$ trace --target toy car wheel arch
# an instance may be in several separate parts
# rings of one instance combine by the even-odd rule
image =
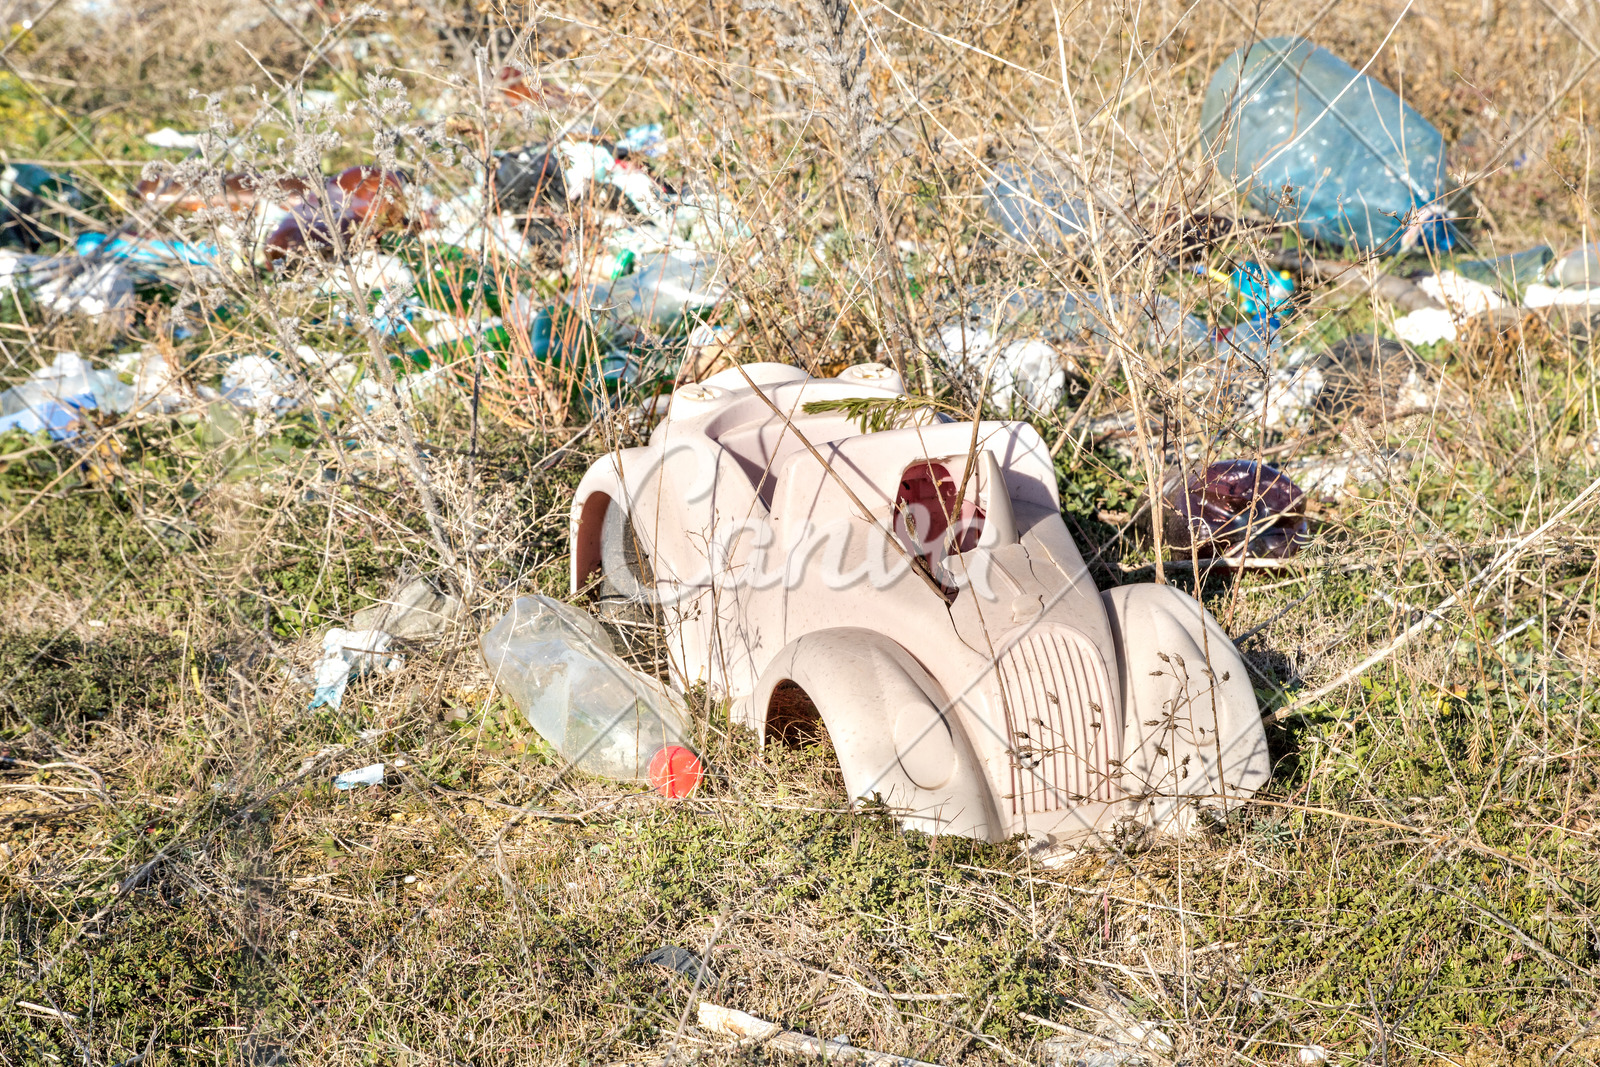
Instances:
[[[963,729],[937,685],[905,650],[877,633],[863,629],[842,628],[811,633],[791,643],[775,657],[754,693],[753,704],[763,720],[763,740],[797,741],[826,728],[852,801],[881,799],[907,828],[996,840],[1004,836],[989,789]],[[857,712],[863,704],[879,710],[870,718]]]

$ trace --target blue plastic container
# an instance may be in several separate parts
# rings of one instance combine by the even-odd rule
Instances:
[[[1278,37],[1235,52],[1222,63],[1209,84],[1201,115],[1202,135],[1215,154],[1220,171],[1231,179],[1252,206],[1277,220],[1295,224],[1303,236],[1320,242],[1389,254],[1416,246],[1445,251],[1456,239],[1441,202],[1448,191],[1444,141],[1440,132],[1394,93],[1324,49],[1300,38]]]

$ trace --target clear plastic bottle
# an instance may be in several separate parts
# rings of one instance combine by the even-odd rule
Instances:
[[[1585,289],[1600,288],[1600,243],[1590,243],[1565,254],[1549,268],[1549,276],[1557,285]]]
[[[632,272],[591,287],[589,295],[590,308],[617,324],[646,327],[669,332],[684,324],[687,314],[708,312],[724,299],[727,290],[718,280],[718,262],[713,258],[689,251],[675,250],[649,253],[635,258]]]
[[[1494,258],[1457,261],[1452,268],[1456,273],[1470,280],[1494,287],[1505,293],[1511,293],[1531,283],[1540,282],[1556,256],[1550,246],[1540,245],[1522,252],[1504,255]],[[1596,270],[1596,284],[1600,286],[1600,270]]]
[[[984,192],[985,205],[991,218],[1013,238],[1024,243],[1053,247],[1069,247],[1090,232],[1090,209],[1082,198],[1074,194],[1074,183],[1038,170],[1031,170],[1014,163],[1003,163],[995,168],[995,177],[987,183]]]
[[[1441,202],[1447,191],[1445,147],[1441,133],[1392,91],[1324,49],[1300,38],[1277,36],[1233,53],[1222,63],[1209,84],[1201,113],[1202,134],[1215,154],[1220,171],[1231,178],[1257,211],[1296,225],[1304,236],[1332,244],[1388,253],[1418,245],[1447,250],[1455,239]]]
[[[593,618],[553,599],[535,595],[516,599],[510,612],[484,634],[479,643],[495,684],[512,698],[534,729],[564,758],[586,772],[615,779],[640,780],[648,778],[652,758],[669,745],[684,743],[688,723],[678,699],[660,683],[630,668],[616,655],[610,637]]]

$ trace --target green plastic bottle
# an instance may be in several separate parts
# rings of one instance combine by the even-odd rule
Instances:
[[[501,315],[500,290],[492,271],[482,270],[458,247],[451,245],[433,245],[425,248],[412,248],[400,253],[416,278],[415,298],[426,306],[454,315],[465,315],[470,313],[480,292],[484,307],[489,315]]]

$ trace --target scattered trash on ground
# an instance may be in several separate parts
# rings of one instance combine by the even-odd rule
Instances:
[[[1491,259],[1458,260],[1451,266],[1454,272],[1467,279],[1493,287],[1505,293],[1543,280],[1556,256],[1548,246],[1541,245],[1523,252],[1509,254]]]
[[[63,440],[77,435],[89,411],[126,409],[132,399],[131,392],[115,372],[92,369],[77,352],[63,351],[56,354],[52,362],[33,371],[27,381],[0,393],[0,432],[16,429],[29,433],[48,432],[53,439]]]
[[[74,212],[84,206],[85,198],[71,178],[36,164],[6,164],[0,171],[0,246],[15,246],[34,252],[46,243],[58,239],[76,226]]]
[[[198,133],[183,133],[168,126],[144,135],[145,142],[156,147],[188,150],[199,149],[203,135]]]
[[[383,631],[402,641],[436,637],[461,618],[465,606],[454,595],[439,591],[431,581],[425,578],[417,578],[403,585],[387,599],[356,612],[350,619],[355,630]]]
[[[1024,413],[1052,412],[1062,401],[1066,389],[1067,370],[1056,347],[1043,340],[1023,340],[1002,342],[983,327],[968,327],[962,323],[946,327],[935,337],[935,343],[952,370],[968,381],[986,381],[989,400],[1002,411]]]
[[[1202,134],[1217,157],[1219,169],[1233,180],[1251,205],[1269,217],[1296,225],[1304,236],[1331,244],[1390,254],[1411,248],[1450,249],[1456,238],[1442,201],[1447,193],[1445,144],[1439,131],[1391,90],[1308,40],[1276,36],[1235,52],[1222,63],[1210,81],[1201,114]]]
[[[287,205],[286,213],[265,238],[263,252],[268,266],[278,266],[315,254],[324,256],[350,246],[359,237],[372,237],[406,223],[405,199],[406,179],[400,174],[366,166],[353,166],[328,179],[322,190],[304,194],[302,198]]]
[[[134,284],[121,264],[113,260],[95,260],[74,256],[43,256],[17,253],[0,248],[0,289],[28,291],[43,308],[60,315],[78,314],[108,320],[117,328],[130,324],[135,294]]]
[[[323,637],[323,656],[315,666],[315,690],[309,709],[327,706],[339,710],[347,684],[353,678],[369,672],[392,673],[404,667],[404,656],[389,653],[393,635],[377,630],[347,630],[332,627]]]
[[[495,685],[509,696],[532,726],[562,757],[588,773],[621,780],[648,780],[652,762],[668,745],[683,745],[689,731],[681,700],[660,683],[631,668],[617,656],[611,638],[593,617],[545,596],[518,597],[511,609],[480,638],[481,649]]]
[[[1548,280],[1559,286],[1588,289],[1600,288],[1600,243],[1591,243],[1579,247],[1563,255],[1550,266],[1547,273]]]
[[[1319,418],[1334,426],[1353,415],[1376,423],[1432,408],[1437,393],[1430,386],[1428,368],[1407,345],[1359,332],[1341,339],[1318,358],[1315,369],[1320,380],[1312,405]]]
[[[1165,504],[1164,539],[1179,557],[1193,549],[1200,558],[1236,561],[1247,558],[1281,558],[1293,555],[1309,541],[1309,528],[1305,515],[1305,493],[1275,467],[1253,460],[1228,460],[1214,463],[1184,480],[1181,476],[1169,484],[1163,495]]]
[[[1435,302],[1436,306],[1419,308],[1394,321],[1394,332],[1401,340],[1411,344],[1433,344],[1443,340],[1455,341],[1468,320],[1507,306],[1509,302],[1494,287],[1465,277],[1453,271],[1448,270],[1430,274],[1417,281],[1417,287]]]
[[[1351,300],[1369,293],[1392,305],[1408,311],[1439,306],[1437,302],[1408,279],[1382,272],[1372,263],[1351,263],[1311,256],[1301,249],[1285,249],[1268,256],[1271,266],[1293,272],[1305,279],[1327,283],[1330,296],[1341,295]]]
[[[1233,290],[1240,311],[1249,319],[1276,314],[1286,306],[1294,295],[1296,288],[1294,281],[1287,271],[1273,271],[1256,262],[1245,262],[1224,278]]]
[[[190,399],[179,390],[171,367],[157,349],[148,347],[122,354],[109,368],[96,369],[74,351],[57,352],[50,363],[36,369],[26,381],[0,393],[0,432],[16,429],[26,433],[48,432],[54,440],[71,440],[97,415],[137,413],[143,415],[165,414],[189,405]]]
[[[697,1010],[697,1023],[701,1029],[716,1036],[754,1043],[781,1052],[826,1060],[859,1064],[863,1067],[937,1067],[916,1059],[858,1048],[836,1039],[824,1039],[785,1029],[780,1025],[737,1010],[701,1001]]]
[[[580,302],[617,327],[647,326],[666,333],[680,328],[689,314],[709,312],[725,299],[727,291],[719,280],[719,264],[715,259],[692,252],[655,251],[642,256],[633,263],[631,272],[594,285]]]
[[[1063,1035],[1040,1041],[1040,1050],[1048,1063],[1055,1067],[1143,1067],[1150,1062],[1142,1050],[1134,1047],[1115,1045],[1109,1048],[1092,1046],[1089,1039]]]
[[[665,945],[652,950],[641,959],[640,963],[660,967],[689,980],[702,989],[712,989],[717,983],[717,976],[710,966],[689,950],[677,946]]]
[[[1042,250],[1071,247],[1091,234],[1090,208],[1079,193],[1077,182],[1036,169],[1029,169],[1015,163],[1001,163],[985,187],[985,204],[990,216],[1009,236],[1022,243]]]
[[[705,774],[699,758],[690,750],[680,745],[668,745],[653,756],[648,769],[648,779],[655,790],[670,799],[681,799],[691,794],[698,786]]]
[[[1393,328],[1395,335],[1403,342],[1414,345],[1430,345],[1445,341],[1455,341],[1458,336],[1457,316],[1442,306],[1418,309],[1394,321]]]
[[[359,786],[382,786],[385,781],[385,764],[380,762],[339,774],[332,780],[336,790],[347,791]]]

